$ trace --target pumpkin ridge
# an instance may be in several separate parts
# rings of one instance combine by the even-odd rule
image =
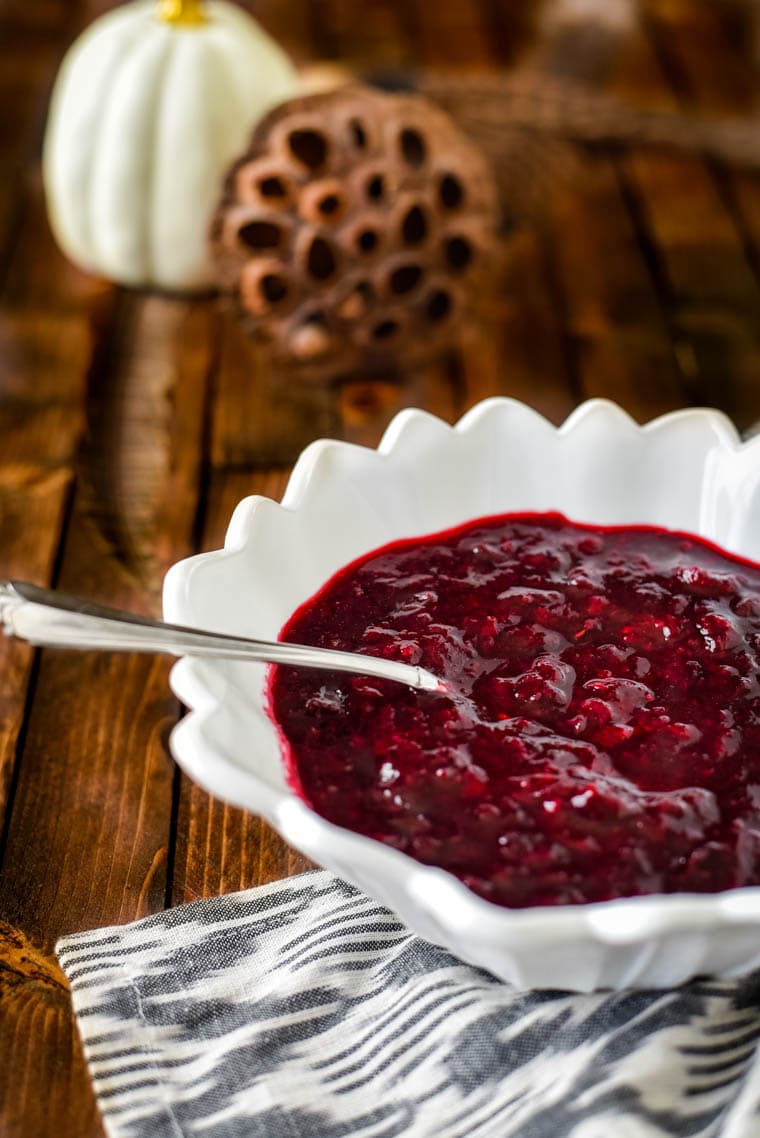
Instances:
[[[206,99],[205,107],[206,115],[203,126],[209,140],[209,147],[222,170],[230,162],[229,146],[225,146],[225,139],[216,122],[217,104],[221,104],[220,90],[225,89],[224,107],[242,107],[247,105],[246,88],[241,76],[241,70],[236,64],[240,49],[238,43],[225,33],[233,25],[234,21],[218,24],[224,34],[217,36],[207,35],[204,46],[204,77],[207,82],[210,77],[216,80],[209,85],[216,88],[216,98]],[[204,220],[203,231],[207,232],[214,209],[214,195],[212,194],[207,216]],[[241,34],[248,34],[251,30],[243,24]],[[215,6],[209,3],[209,9],[212,13]],[[209,283],[214,278],[212,269]],[[210,259],[207,245],[207,255]]]
[[[99,181],[96,165],[98,155],[102,153],[102,136],[110,127],[108,111],[111,101],[107,97],[104,101],[104,110],[99,120],[97,137],[93,149],[93,175],[90,182],[89,219],[92,237],[98,260],[107,260],[107,253],[98,243],[98,225],[93,222],[95,192]],[[160,25],[152,24],[148,27],[136,28],[137,33],[122,56],[111,80],[110,86],[112,93],[116,88],[120,77],[141,48],[147,48],[151,29]],[[160,74],[170,42],[167,37],[161,49],[157,52],[153,67],[159,71],[159,75],[154,77],[160,86]],[[140,257],[141,265],[139,270],[140,282],[132,281],[132,284],[142,283],[142,279],[148,278],[145,269],[146,262],[144,255]],[[152,164],[152,150],[148,150],[149,158],[149,169],[145,184],[150,186],[150,176]],[[155,127],[150,132],[152,138]]]
[[[176,64],[178,50],[181,46],[180,38],[174,35],[169,38],[167,47],[161,58],[161,70],[153,100],[156,110],[152,119],[149,143],[146,149],[149,156],[149,166],[146,182],[147,220],[144,228],[145,238],[144,261],[145,268],[144,275],[147,281],[154,278],[156,264],[156,224],[161,225],[161,217],[156,200],[159,191],[158,180],[158,150],[162,140],[162,125],[166,103],[167,85],[170,92],[169,77]]]
[[[94,169],[100,149],[101,137],[105,129],[104,124],[108,110],[108,93],[103,94],[93,126],[94,145],[89,149],[86,171],[86,184],[88,188],[88,200],[85,218],[85,231],[87,244],[91,246],[97,242],[97,227],[94,223],[92,202],[95,182]],[[115,84],[122,69],[127,65],[134,50],[141,42],[140,28],[134,27],[132,36],[124,46],[116,67],[107,80],[107,86],[110,90]]]
[[[83,214],[80,227],[69,216],[64,216],[54,227],[63,229],[62,242],[65,247],[71,245],[73,251],[85,261],[98,260],[80,251],[92,248],[93,240],[92,196],[93,172],[98,152],[98,143],[103,127],[103,120],[107,111],[108,101],[106,96],[102,95],[96,101],[90,132],[95,144],[88,147],[84,153],[80,180],[85,189]],[[81,58],[98,46],[98,42],[103,34],[112,35],[115,26],[119,34],[127,36],[130,30],[130,21],[117,9],[104,18],[104,27],[87,42],[81,43],[81,54],[74,60],[68,62],[69,74],[73,67],[81,66]],[[130,53],[136,41],[140,40],[140,30],[135,28],[118,54],[114,69],[106,73],[101,83],[101,89],[110,88]],[[72,98],[70,88],[62,92],[61,101]],[[73,239],[67,231],[73,227],[74,231]],[[51,156],[51,163],[59,161]],[[121,20],[116,19],[121,13]],[[64,207],[64,215],[68,212]]]

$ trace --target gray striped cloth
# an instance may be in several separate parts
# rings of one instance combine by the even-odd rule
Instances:
[[[698,982],[673,992],[571,993],[518,991],[413,935],[390,912],[326,872],[320,871],[246,892],[193,903],[128,925],[68,936],[56,948],[71,985],[78,1023],[106,1128],[112,1138],[385,1138],[401,1135],[417,1138],[627,1138],[758,1138],[760,1129],[760,973],[738,982]]]

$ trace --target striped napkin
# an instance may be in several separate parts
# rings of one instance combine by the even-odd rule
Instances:
[[[112,1138],[451,1138],[667,1138],[758,1138],[760,1128],[760,973],[738,982],[704,981],[670,992],[575,993],[518,991],[413,935],[388,911],[325,871],[319,871],[245,892],[194,903],[127,925],[68,936],[57,945],[58,956],[70,982],[80,1031],[106,1129]]]

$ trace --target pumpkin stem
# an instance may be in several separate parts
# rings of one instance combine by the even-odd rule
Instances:
[[[190,26],[203,24],[208,20],[204,10],[203,0],[158,0],[158,17],[165,22],[176,25]]]

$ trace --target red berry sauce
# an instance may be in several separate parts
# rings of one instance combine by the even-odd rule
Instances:
[[[453,531],[388,546],[344,568],[287,623],[281,639],[418,663],[446,680],[455,696],[421,693],[391,682],[295,668],[272,669],[271,705],[286,742],[292,782],[300,795],[328,820],[400,849],[420,861],[449,870],[485,899],[513,907],[598,901],[623,896],[681,891],[710,892],[760,882],[760,568],[694,537],[650,527],[577,526],[558,514],[523,514],[480,520]]]

